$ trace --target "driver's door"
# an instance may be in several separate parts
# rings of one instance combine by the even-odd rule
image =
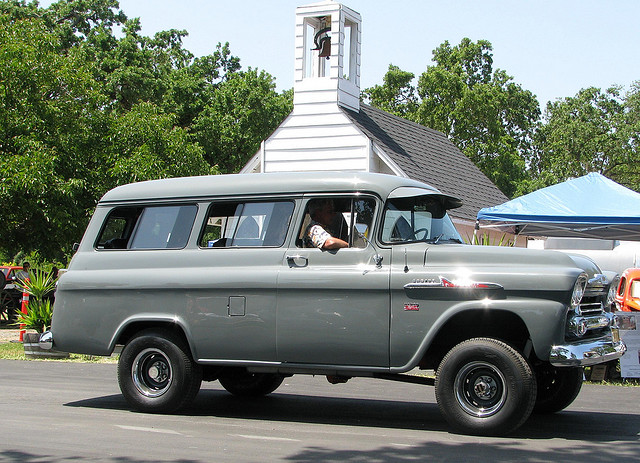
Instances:
[[[349,207],[350,211],[341,210],[348,222],[350,247],[332,251],[302,247],[302,236],[308,217],[306,213],[299,224],[298,240],[290,246],[278,278],[277,357],[280,362],[326,365],[355,365],[388,367],[389,363],[389,346],[390,306],[389,283],[390,255],[388,251],[374,247],[370,242],[373,238],[372,228],[377,208],[377,200],[373,198],[338,198]]]

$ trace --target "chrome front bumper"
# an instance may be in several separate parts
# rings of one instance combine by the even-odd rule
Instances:
[[[549,359],[551,364],[559,367],[588,366],[606,362],[620,358],[626,351],[626,345],[619,338],[618,329],[612,328],[612,335],[604,339],[590,340],[565,345],[553,346],[550,353]]]
[[[40,335],[39,342],[39,347],[44,350],[51,350],[53,347],[53,335],[51,331],[46,331]]]

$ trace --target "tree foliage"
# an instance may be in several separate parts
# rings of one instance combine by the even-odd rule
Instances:
[[[558,179],[564,179],[584,175],[590,172],[599,172],[615,181],[640,191],[640,176],[638,142],[640,135],[640,108],[638,104],[640,97],[640,83],[636,82],[628,93],[623,93],[621,88],[613,87],[603,91],[594,87],[581,90],[576,96],[562,99],[548,104],[545,114],[545,123],[541,125],[536,135],[535,149],[531,152],[528,160],[532,174],[532,184],[531,189],[556,183]]]
[[[384,84],[365,90],[364,95],[372,104],[390,112],[443,132],[509,197],[517,193],[519,184],[526,178],[524,155],[531,147],[533,129],[540,116],[539,105],[534,95],[517,84],[502,70],[493,70],[492,46],[489,42],[481,40],[475,43],[464,38],[458,46],[452,46],[446,41],[433,52],[433,60],[436,64],[428,67],[419,77],[417,87],[412,86],[413,75],[391,65],[384,79]]]
[[[195,58],[181,43],[187,31],[169,30],[147,37],[140,34],[140,19],[128,19],[116,0],[61,0],[45,8],[24,0],[0,0],[0,214],[0,253],[10,256],[38,251],[43,258],[61,260],[70,254],[72,243],[79,240],[97,200],[109,189],[119,184],[148,179],[235,171],[255,153],[261,140],[272,132],[291,109],[291,94],[276,94],[273,77],[263,71],[242,71],[239,58],[232,55],[228,44],[219,44],[211,55]]]
[[[591,172],[597,172],[640,192],[640,82],[634,83],[626,94],[619,86],[603,91],[597,88],[582,89],[576,96],[549,103],[543,119],[536,96],[516,83],[504,70],[493,70],[492,46],[488,41],[463,39],[459,45],[452,46],[446,41],[433,51],[433,64],[419,76],[414,87],[414,75],[391,64],[382,84],[365,90],[362,97],[379,108],[443,132],[508,196],[512,197]]]

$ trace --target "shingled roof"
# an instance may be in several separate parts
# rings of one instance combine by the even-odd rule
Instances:
[[[450,212],[451,216],[466,220],[475,221],[479,209],[504,203],[509,199],[481,172],[479,168],[456,147],[443,133],[393,115],[371,106],[361,103],[359,113],[342,107],[341,109],[357,127],[386,153],[392,160],[410,178],[424,182],[437,188],[442,192],[462,199],[463,206]]]

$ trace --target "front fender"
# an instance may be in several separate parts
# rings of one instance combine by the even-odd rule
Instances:
[[[392,344],[392,372],[405,372],[415,368],[443,329],[448,329],[447,324],[456,317],[467,312],[484,313],[488,315],[500,312],[506,312],[520,319],[528,331],[534,353],[540,359],[548,359],[552,345],[562,342],[564,338],[564,331],[566,315],[566,307],[561,303],[552,300],[526,299],[518,299],[462,301],[452,305],[435,317],[432,322],[427,321],[434,312],[425,306],[423,319],[425,327],[429,327],[413,346]],[[475,326],[476,336],[481,336],[485,333],[496,333],[491,327]],[[404,318],[413,316],[421,312],[404,313],[396,315]],[[400,333],[394,333],[393,338],[398,339],[402,338]],[[503,336],[508,339],[508,332]],[[403,338],[410,339],[410,334]],[[522,345],[527,341],[523,338]]]

